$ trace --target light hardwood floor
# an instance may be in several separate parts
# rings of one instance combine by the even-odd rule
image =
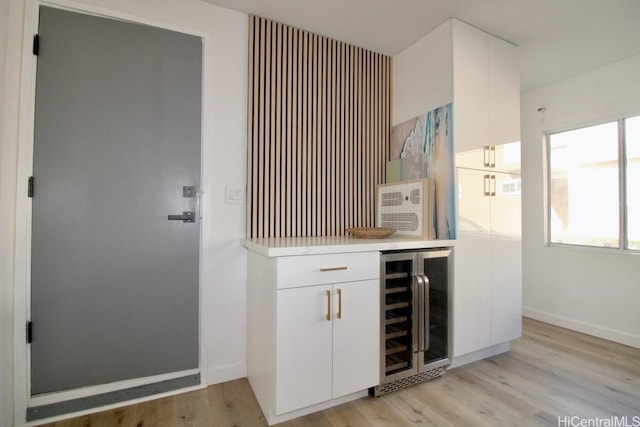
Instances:
[[[621,417],[626,416],[629,426],[640,426],[640,349],[624,346],[529,319],[523,319],[523,337],[515,341],[510,352],[448,371],[445,376],[378,398],[365,398],[281,424],[280,427],[312,426],[329,427],[420,426],[558,426],[559,417],[580,417],[571,421],[576,423],[586,419]],[[243,427],[267,426],[246,378],[208,387],[203,390],[46,425],[52,427],[162,426]],[[563,426],[576,425],[567,418]]]

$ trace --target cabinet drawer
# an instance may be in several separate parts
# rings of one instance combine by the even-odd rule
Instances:
[[[357,252],[355,253],[347,253],[314,255],[279,257],[277,261],[277,289],[333,283],[374,279],[379,278],[379,252]]]

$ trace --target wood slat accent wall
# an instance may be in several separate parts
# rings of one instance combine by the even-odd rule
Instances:
[[[375,185],[384,182],[386,165],[389,155],[391,61],[390,57],[256,16],[250,16],[249,30],[248,141],[247,194],[247,237],[294,237],[344,235],[346,228],[374,226]]]

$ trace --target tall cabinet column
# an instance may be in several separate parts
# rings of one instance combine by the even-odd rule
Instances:
[[[521,336],[521,303],[522,273],[521,269],[520,154],[520,91],[517,47],[456,19],[446,22],[393,58],[393,83],[392,126],[441,106],[453,102],[453,127],[457,174],[457,237],[454,255],[453,316],[453,366],[469,362],[509,349],[509,341]]]
[[[521,293],[522,281],[521,258],[521,210],[519,88],[517,47],[459,21],[452,21],[453,50],[454,124],[457,177],[458,236],[456,250],[454,309],[454,357],[465,356],[473,360],[473,353],[506,343],[521,336]]]

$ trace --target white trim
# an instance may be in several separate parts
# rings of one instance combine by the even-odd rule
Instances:
[[[112,9],[97,6],[72,0],[26,0],[31,3],[35,2],[39,6],[46,6],[74,12],[127,22],[151,26],[196,36],[205,39],[205,33],[194,29],[178,26],[165,22],[158,21],[135,15],[130,14]]]
[[[523,316],[575,331],[593,336],[636,348],[640,348],[640,335],[634,335],[624,332],[566,317],[530,308],[523,307]]]
[[[14,330],[14,416],[16,424],[26,421],[26,412],[30,391],[30,354],[26,342],[26,323],[30,316],[30,275],[31,231],[31,214],[32,204],[30,199],[26,197],[28,177],[32,175],[33,157],[33,146],[35,95],[36,58],[31,51],[33,36],[37,31],[38,23],[37,3],[32,0],[26,0],[24,4],[24,20],[20,92],[17,183],[15,241]]]
[[[31,229],[32,207],[31,199],[23,196],[27,194],[27,181],[33,170],[33,158],[35,91],[37,58],[32,53],[32,40],[38,29],[40,5],[54,7],[71,11],[125,21],[137,24],[147,25],[200,37],[203,43],[202,56],[201,121],[201,162],[204,143],[208,137],[204,119],[208,114],[205,88],[207,71],[205,67],[205,45],[207,41],[207,34],[200,31],[96,6],[69,0],[24,0],[24,26],[23,33],[20,90],[16,215],[15,238],[14,319],[14,421],[16,425],[36,425],[25,424],[27,407],[41,404],[42,397],[30,397],[30,352],[26,343],[26,323],[30,316],[30,296]],[[197,388],[206,386],[207,380],[202,373],[207,372],[207,366],[205,338],[205,316],[203,280],[203,228],[200,222],[199,248],[200,252],[199,291],[199,368],[192,373],[201,373],[201,384]],[[126,402],[99,409],[120,407],[135,402],[140,402],[178,393],[196,388],[190,388]],[[78,397],[89,396],[86,392],[103,386],[78,389]],[[114,383],[129,387],[131,382],[142,381],[147,379],[137,379]],[[204,182],[204,169],[201,163],[200,183]],[[77,391],[59,393],[69,396]],[[90,413],[96,410],[84,411]]]
[[[207,381],[210,385],[215,384],[221,383],[238,379],[243,378],[247,376],[247,367],[246,363],[241,362],[239,363],[231,364],[220,367],[216,367],[209,370],[207,377]]]
[[[452,362],[447,369],[452,369],[471,363],[488,358],[492,357],[505,352],[510,351],[511,342],[507,342],[499,344],[484,349],[453,358]]]
[[[127,406],[146,402],[157,399],[174,396],[207,388],[206,385],[201,385],[181,389],[130,400],[80,411],[49,418],[28,422],[23,422],[14,426],[19,427],[25,427],[41,425],[83,416],[99,412],[111,410]]]
[[[164,374],[141,378],[119,381],[100,385],[83,387],[65,391],[49,393],[35,396],[30,398],[29,403],[29,407],[38,406],[62,402],[75,399],[83,398],[106,393],[152,384],[184,377],[199,374],[199,369],[192,369],[179,372]]]

